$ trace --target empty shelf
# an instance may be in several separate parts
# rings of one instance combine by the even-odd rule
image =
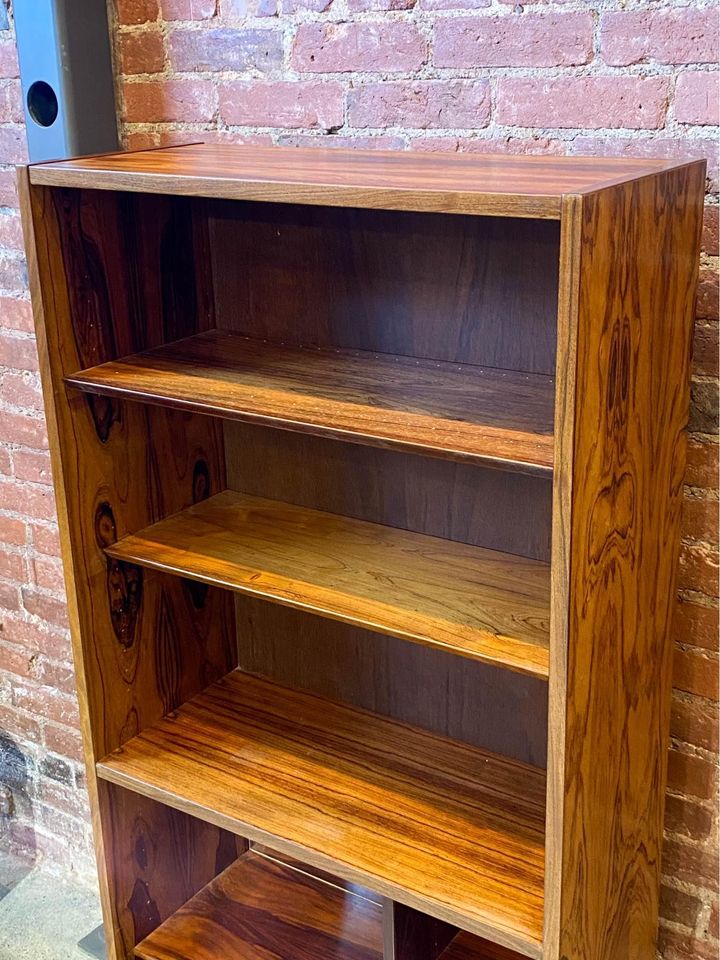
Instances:
[[[540,957],[543,916],[543,890],[545,771],[367,712],[235,671],[167,717],[139,734],[97,765],[100,777],[189,813],[426,912],[530,957]]]
[[[343,622],[417,642],[546,679],[548,672],[550,574],[547,563],[230,491],[226,491],[108,546],[107,553],[116,558],[257,596]]]
[[[214,330],[66,377],[67,384],[85,391],[196,411],[216,416],[378,446],[394,447],[435,456],[548,475],[552,472],[554,383],[549,376],[358,351],[287,347]]]

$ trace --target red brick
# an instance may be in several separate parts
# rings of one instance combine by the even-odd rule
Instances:
[[[159,144],[159,134],[155,132],[137,131],[131,131],[125,133],[123,141],[127,150],[137,151],[157,147]]]
[[[160,0],[161,14],[164,19],[170,21],[179,20],[196,21],[210,19],[216,14],[216,0]]]
[[[425,62],[427,55],[427,45],[416,26],[411,23],[385,21],[379,22],[344,23],[309,23],[299,25],[292,53],[292,66],[300,72],[333,72],[376,71],[391,72],[416,70]]]
[[[150,29],[120,34],[119,41],[120,64],[122,73],[126,75],[151,74],[163,71],[165,64],[165,56],[163,36],[159,31]]]
[[[79,727],[79,717],[76,698],[66,695],[28,679],[17,682],[12,689],[12,701],[15,706],[26,710],[33,715],[44,717],[57,723]]]
[[[17,191],[17,186],[15,170],[11,167],[4,170],[0,169],[0,206],[17,208],[19,203]]]
[[[21,300],[14,297],[0,297],[0,327],[23,332],[34,332],[32,311],[30,302],[26,300]]]
[[[719,279],[717,269],[710,267],[700,267],[697,296],[697,317],[703,319],[717,320],[719,311]]]
[[[209,30],[172,30],[169,35],[169,55],[172,68],[177,71],[187,72],[194,71],[238,71],[256,70],[261,72],[278,69],[283,63],[283,35],[280,30],[259,28],[245,29],[226,28]]]
[[[481,9],[491,5],[492,0],[420,0],[419,4],[423,10],[434,11],[432,10]]]
[[[680,559],[678,573],[678,588],[685,590],[697,591],[713,598],[718,598],[718,576],[719,570],[717,549],[702,544],[681,544]]]
[[[713,827],[713,819],[711,810],[701,804],[686,798],[669,795],[666,797],[665,812],[665,829],[669,832],[685,838],[700,842],[706,841],[711,835]]]
[[[180,80],[127,82],[123,85],[124,106],[123,119],[130,123],[183,122],[209,122],[215,114],[215,91],[211,81],[199,79],[178,79]]]
[[[26,712],[0,704],[0,729],[10,735],[19,738],[25,738],[35,743],[39,743],[41,736],[41,728],[36,718]]]
[[[6,290],[11,290],[21,293],[25,291],[27,287],[27,275],[24,261],[17,258],[0,258],[0,288]]]
[[[0,42],[0,78],[19,78],[19,66],[17,57],[16,46],[13,40]]]
[[[716,703],[700,698],[680,693],[674,693],[672,702],[671,723],[671,736],[675,739],[705,750],[717,752],[720,746],[718,707]]]
[[[19,586],[14,584],[0,582],[0,607],[7,611],[19,611],[21,608],[21,596]]]
[[[23,649],[3,642],[1,634],[0,637],[0,671],[13,674],[19,677],[28,678],[30,675],[29,665],[30,657]]]
[[[73,729],[52,723],[46,723],[43,730],[44,742],[48,749],[64,757],[77,761],[82,761],[84,757],[82,739],[78,730]]]
[[[23,605],[27,612],[53,625],[64,628],[68,626],[67,608],[65,602],[42,594],[28,588],[22,590]]]
[[[701,940],[692,933],[683,932],[661,925],[658,939],[659,955],[665,960],[718,960],[718,941]]]
[[[0,543],[7,545],[18,546],[24,546],[27,541],[27,529],[26,525],[23,521],[0,516]]]
[[[23,559],[21,555],[10,553],[5,548],[0,554],[0,577],[9,580],[13,580],[19,583],[23,582],[25,578],[25,567]]]
[[[9,370],[2,374],[0,385],[0,397],[5,404],[37,412],[43,410],[43,400],[40,382],[35,374],[14,372]]]
[[[693,352],[693,376],[710,376],[717,377],[719,372],[719,350],[718,327],[717,323],[699,322],[695,325]]]
[[[266,17],[275,16],[278,12],[278,5],[277,0],[220,0],[220,17],[224,20],[242,20],[249,16]],[[285,13],[291,12],[286,4],[284,8]]]
[[[299,81],[259,82],[238,81],[219,85],[220,115],[228,124],[293,128],[317,128],[328,129],[341,125],[343,121],[343,89],[339,83],[318,81]]]
[[[705,651],[692,647],[676,647],[674,652],[673,667],[673,686],[677,689],[708,698],[718,700],[719,672],[720,664],[717,657],[709,654]]]
[[[31,482],[50,485],[52,481],[49,453],[45,452],[21,449],[13,452],[14,473],[17,478]]]
[[[606,63],[617,66],[624,66],[651,61],[668,64],[716,63],[718,58],[718,19],[717,8],[711,7],[701,10],[687,7],[675,10],[646,10],[609,13],[603,17],[601,29],[601,55]]]
[[[589,13],[507,15],[498,17],[449,18],[437,20],[434,29],[433,62],[436,67],[466,68],[472,67],[523,66],[531,67],[580,65],[589,62],[592,56],[593,19]]]
[[[544,155],[548,154],[561,155],[565,152],[563,142],[541,137],[508,137],[504,138],[458,137],[422,137],[412,139],[409,148],[423,152],[453,152],[487,154],[535,155]]]
[[[0,356],[4,366],[20,370],[36,371],[38,367],[37,347],[34,339],[22,338],[0,334]]]
[[[717,765],[701,757],[683,753],[678,750],[672,749],[669,753],[668,778],[668,788],[677,793],[703,800],[711,800],[716,793],[718,772]]]
[[[661,127],[664,123],[670,88],[668,80],[662,77],[625,76],[568,77],[543,79],[539,78],[499,78],[496,114],[498,122],[509,125],[551,127],[619,128],[652,129]]]
[[[348,121],[351,126],[360,128],[400,126],[419,129],[448,127],[453,128],[461,127],[472,128],[486,126],[490,118],[490,96],[489,83],[482,81],[449,80],[445,81],[401,81],[381,83],[368,83],[351,90],[348,97]]]
[[[72,697],[76,696],[77,692],[73,667],[69,664],[59,664],[52,662],[43,656],[36,656],[31,661],[29,673],[31,677],[40,683],[54,690],[58,690]]]
[[[33,573],[33,581],[35,585],[44,590],[59,596],[63,597],[65,592],[65,588],[62,565],[59,559],[44,557],[39,557],[34,559],[32,563]]]
[[[678,880],[687,882],[695,886],[703,886],[709,890],[716,891],[718,887],[718,854],[713,845],[703,846],[675,839],[665,839],[663,851],[663,873]]]
[[[41,784],[40,791],[40,798],[44,804],[65,814],[79,819],[88,820],[90,815],[86,791],[74,787],[70,787],[49,779],[44,779]]]
[[[116,0],[117,17],[120,24],[140,24],[157,20],[159,12],[158,0]]]
[[[280,144],[305,147],[306,146],[323,148],[356,149],[402,150],[404,145],[402,138],[387,135],[371,136],[354,136],[286,134],[278,138]]]
[[[11,413],[5,410],[2,414],[2,426],[3,440],[8,443],[23,444],[38,449],[47,448],[47,431],[44,419],[34,419],[24,413]]]
[[[695,497],[686,497],[683,502],[681,528],[681,534],[684,539],[690,541],[701,541],[716,544],[718,543],[718,501],[714,499],[702,499]]]
[[[19,81],[15,80],[11,80],[0,84],[0,123],[22,123],[24,118],[23,103]]]
[[[57,629],[15,616],[8,616],[3,619],[3,635],[7,641],[20,645],[35,653],[42,654],[56,661],[68,663],[73,658],[68,630]]]
[[[45,555],[52,556],[60,556],[60,543],[58,529],[54,526],[41,526],[34,523],[31,527],[31,533],[32,543],[34,550]]]
[[[703,902],[697,897],[663,883],[660,893],[660,914],[665,919],[685,926],[694,929],[697,923],[703,908]]]
[[[679,122],[704,125],[709,124],[717,125],[720,121],[720,74],[716,72],[699,72],[688,71],[680,73],[677,81],[675,97],[675,117]]]
[[[702,249],[706,254],[717,256],[720,252],[719,206],[715,205],[706,205],[704,213],[702,240]]]
[[[0,246],[14,250],[24,250],[24,245],[22,227],[20,217],[16,215],[0,215]]]
[[[323,13],[330,9],[334,0],[283,0],[283,13],[288,14],[299,12],[304,12]]]

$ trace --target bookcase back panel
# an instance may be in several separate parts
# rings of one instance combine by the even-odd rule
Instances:
[[[359,349],[548,374],[554,374],[555,363],[559,249],[559,224],[555,222],[248,203],[215,201],[208,205],[218,327],[255,337],[295,344]]]
[[[238,597],[236,604],[239,668],[333,699],[357,706],[541,767],[546,765],[547,731],[547,682],[343,624],[259,600]]]
[[[241,492],[475,545],[544,561],[550,560],[551,480],[434,459],[289,432],[225,421],[224,428],[228,486]]]

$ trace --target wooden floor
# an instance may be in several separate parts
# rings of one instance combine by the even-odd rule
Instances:
[[[375,445],[393,447],[456,460],[465,460],[548,475],[552,472],[554,383],[551,377],[512,371],[358,351],[287,347],[220,331],[211,331],[81,372],[65,379],[68,384],[90,392],[194,410],[227,418]]]
[[[531,957],[540,958],[543,915],[543,888],[545,771],[363,711],[235,671],[178,710],[140,734],[98,764],[99,776],[216,824],[457,925]]]
[[[230,491],[226,491],[107,547],[112,557],[272,600],[337,620],[450,651],[545,679],[548,673],[550,566],[538,561]]]

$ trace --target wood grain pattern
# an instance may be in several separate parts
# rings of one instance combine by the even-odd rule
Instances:
[[[67,384],[103,397],[119,397],[334,438],[410,450],[441,457],[547,474],[552,470],[553,381],[550,377],[355,351],[332,351],[286,347],[219,331],[212,331],[86,370],[66,378]]]
[[[200,600],[178,578],[159,577],[148,583],[139,567],[108,559],[102,548],[115,538],[202,498],[224,484],[222,434],[207,419],[96,398],[66,396],[62,379],[70,371],[201,329],[212,318],[207,289],[187,275],[195,227],[187,202],[154,197],[149,204],[107,193],[30,189],[25,193],[24,216],[27,230],[34,230],[33,301],[48,409],[69,601],[81,712],[91,764],[235,665],[232,606],[222,591],[210,591]],[[134,947],[133,894],[141,869],[128,848],[137,812],[130,806],[114,809],[115,795],[102,791],[97,798],[96,828],[104,866],[102,884],[110,957],[124,960]],[[210,879],[207,854],[189,837],[183,875],[165,879],[162,901],[169,911]],[[162,846],[168,817],[159,808],[144,814]]]
[[[545,779],[542,771],[356,709],[282,687],[236,671],[99,763],[98,775],[311,863],[532,957],[539,957],[542,925],[543,824]]]
[[[356,625],[438,647],[535,676],[547,677],[549,570],[546,564],[502,553],[405,532],[261,498],[226,491],[106,547],[107,554],[117,560],[177,574]]]
[[[520,960],[520,955],[513,951],[501,946],[476,937],[467,933],[460,933],[447,948],[439,960]]]
[[[559,929],[546,942],[547,957],[589,960],[653,960],[655,948],[668,739],[671,653],[670,623],[673,606],[689,402],[688,379],[705,163],[697,164],[585,198],[582,211],[569,572],[566,725],[564,749],[564,808],[561,840],[550,833],[548,843],[562,843]]]
[[[31,182],[46,185],[282,202],[505,216],[517,216],[559,219],[562,194],[590,192],[607,184],[656,173],[673,165],[670,161],[570,157],[454,156],[449,164],[447,157],[421,153],[204,144],[37,164],[31,168]]]
[[[218,328],[286,345],[357,350],[550,375],[555,374],[559,233],[557,222],[335,208],[208,201],[208,210],[215,311]]]
[[[337,884],[331,884],[253,850],[236,861],[136,947],[136,956],[142,960],[382,960],[382,909],[380,905]]]

